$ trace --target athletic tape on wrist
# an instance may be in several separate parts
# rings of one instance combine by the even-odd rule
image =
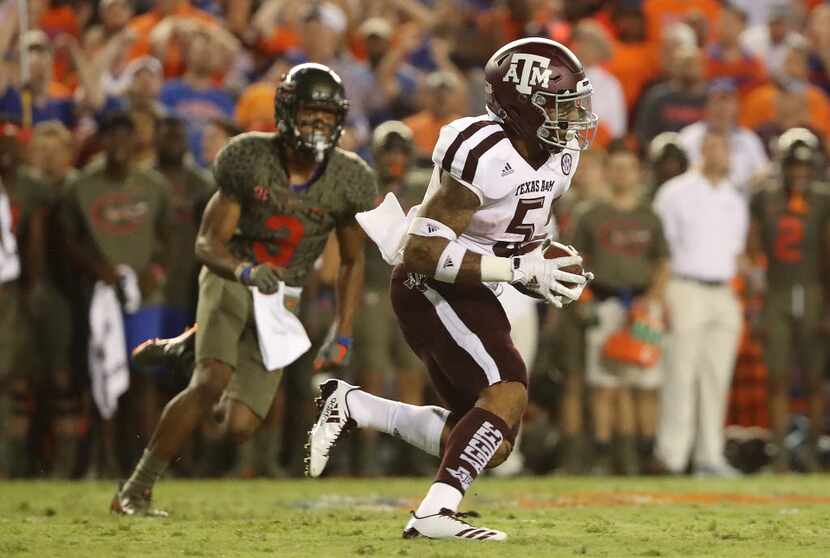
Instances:
[[[459,243],[454,241],[450,241],[445,248],[438,260],[434,277],[437,280],[447,283],[454,283],[461,267],[464,256],[467,250],[464,246]]]
[[[250,283],[251,274],[255,265],[248,263],[242,263],[237,266],[235,271],[235,275],[240,283],[247,285]]]
[[[486,255],[482,255],[480,265],[481,280],[484,282],[514,282],[515,276],[513,269],[513,261],[518,258],[508,258]]]
[[[448,226],[434,219],[422,217],[416,217],[413,221],[408,233],[418,236],[429,237],[438,237],[445,238],[451,242],[457,239],[456,233]]]

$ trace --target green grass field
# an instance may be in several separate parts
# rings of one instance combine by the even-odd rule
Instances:
[[[419,558],[513,556],[525,557],[594,556],[817,557],[830,557],[830,476],[760,477],[737,481],[704,481],[693,479],[628,480],[615,478],[530,478],[510,480],[482,479],[465,501],[465,509],[474,509],[483,514],[478,523],[507,531],[511,539],[506,544],[401,540],[400,535],[408,513],[428,484],[428,479],[237,481],[163,481],[156,489],[157,504],[172,513],[167,519],[113,517],[107,511],[114,484],[93,482],[0,482],[0,557],[98,558],[112,556],[280,557],[407,556]]]

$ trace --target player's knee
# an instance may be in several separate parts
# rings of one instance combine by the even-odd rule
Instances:
[[[528,398],[526,386],[520,382],[510,381],[492,385],[485,389],[476,405],[485,409],[501,417],[511,426],[519,423],[527,406]]]
[[[223,364],[218,362],[202,362],[198,364],[188,389],[202,407],[211,408],[220,398],[227,385],[230,375],[230,368]]]
[[[512,453],[513,445],[511,441],[504,439],[486,467],[488,469],[494,468],[502,464],[509,456]]]

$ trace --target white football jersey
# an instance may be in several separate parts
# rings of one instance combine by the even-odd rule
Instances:
[[[443,127],[433,153],[434,170],[424,201],[428,200],[438,189],[442,174],[446,172],[477,195],[482,205],[474,214],[468,227],[457,241],[474,253],[506,257],[520,254],[523,246],[550,236],[554,228],[552,204],[568,190],[579,160],[577,141],[573,141],[574,149],[553,154],[538,168],[532,167],[517,151],[507,137],[502,125],[486,115],[458,119]]]

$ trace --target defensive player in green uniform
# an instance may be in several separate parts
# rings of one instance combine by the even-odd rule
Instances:
[[[789,427],[789,395],[796,363],[802,369],[809,402],[810,432],[808,442],[800,457],[801,467],[810,472],[817,471],[816,444],[824,418],[823,391],[823,376],[827,363],[826,341],[821,330],[825,309],[826,270],[824,266],[830,253],[830,185],[819,180],[817,169],[819,165],[819,141],[809,130],[796,128],[784,133],[778,141],[780,172],[771,176],[751,201],[750,256],[764,255],[767,261],[766,292],[762,321],[765,341],[764,351],[768,372],[770,418],[776,452],[773,461],[773,468],[781,473],[790,469],[790,454],[783,442]]]
[[[166,406],[152,439],[129,480],[121,487],[112,502],[112,510],[124,514],[158,514],[150,507],[151,488],[188,437],[225,393],[225,428],[234,441],[243,442],[257,429],[270,407],[280,380],[281,370],[266,370],[257,337],[250,286],[265,294],[275,293],[282,285],[300,287],[324,248],[329,233],[336,230],[342,259],[337,282],[337,321],[317,360],[322,368],[344,365],[350,352],[353,318],[362,291],[364,259],[364,236],[353,215],[372,208],[377,191],[374,173],[357,155],[336,148],[348,106],[341,79],[326,66],[310,63],[293,67],[280,82],[275,102],[277,133],[245,133],[231,140],[217,158],[214,171],[218,191],[207,204],[196,243],[196,255],[205,266],[201,272],[195,345],[196,366],[190,384]]]

